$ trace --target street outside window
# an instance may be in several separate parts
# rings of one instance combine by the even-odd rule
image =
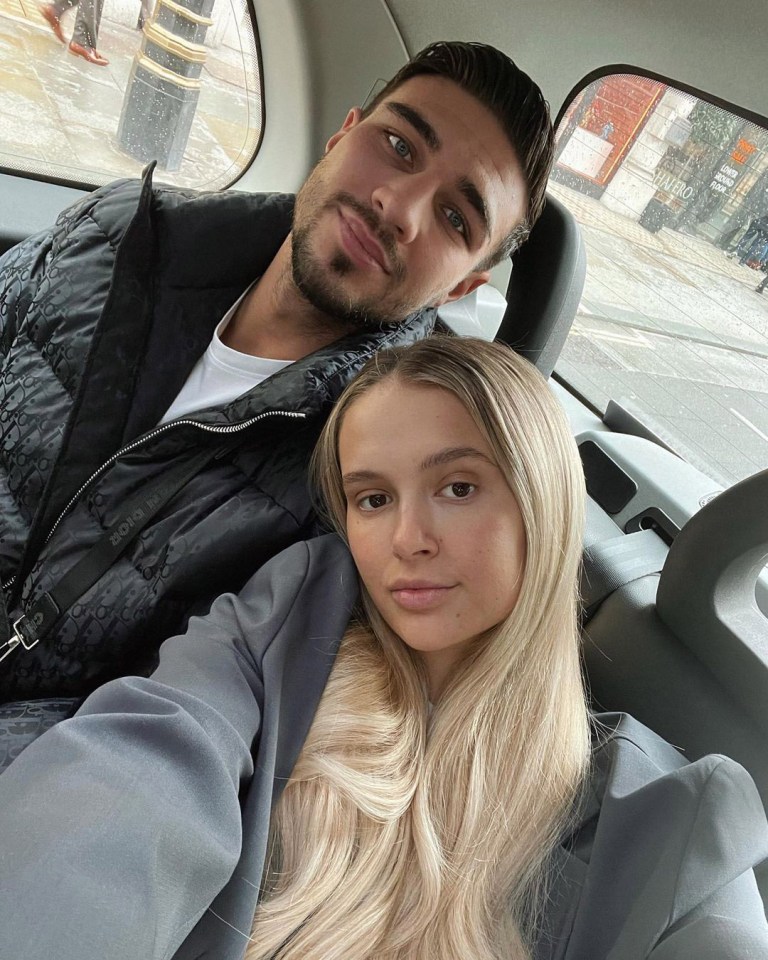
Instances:
[[[768,466],[768,130],[706,100],[647,77],[624,74],[604,77],[587,85],[571,103],[558,125],[556,157],[549,190],[570,208],[580,225],[587,249],[587,281],[578,313],[555,373],[602,413],[611,399],[621,404],[671,449],[726,487]]]
[[[262,108],[256,36],[245,0],[139,0],[61,0],[40,4],[38,0],[0,0],[0,168],[76,184],[98,185],[123,176],[136,177],[150,160],[157,160],[156,180],[189,188],[216,189],[230,185],[250,163],[261,137]]]

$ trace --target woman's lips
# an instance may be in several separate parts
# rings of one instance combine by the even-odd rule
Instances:
[[[454,587],[450,586],[442,586],[431,585],[416,587],[411,586],[394,588],[390,592],[395,602],[401,607],[407,610],[428,610],[439,605]]]

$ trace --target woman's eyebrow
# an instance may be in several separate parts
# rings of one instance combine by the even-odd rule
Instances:
[[[495,465],[494,461],[483,452],[473,447],[453,447],[441,450],[431,454],[422,461],[421,469],[426,470],[438,466],[446,465],[456,460],[468,458],[479,459],[487,463]]]
[[[373,471],[361,470],[350,472],[342,476],[342,482],[343,486],[350,486],[358,483],[369,482],[382,479],[382,475]]]
[[[449,447],[428,455],[420,464],[420,470],[426,470],[439,466],[443,466],[460,459],[478,459],[495,466],[495,462],[488,455],[473,447]],[[346,487],[361,483],[368,483],[382,480],[385,476],[380,472],[369,470],[355,470],[342,475],[342,484]]]

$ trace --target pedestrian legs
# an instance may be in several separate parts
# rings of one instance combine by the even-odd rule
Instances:
[[[74,42],[86,48],[96,49],[97,45],[98,34],[103,6],[103,0],[79,0],[78,10],[72,37]]]
[[[40,8],[40,12],[53,31],[58,40],[63,43],[66,43],[63,33],[60,22],[62,16],[68,10],[77,5],[78,0],[55,0],[55,2],[45,5]]]
[[[110,62],[97,51],[96,47],[103,6],[103,0],[79,0],[78,11],[72,37],[69,46],[69,51],[96,65],[105,66]]]
[[[69,44],[69,52],[82,58],[95,65],[104,66],[108,64],[108,60],[99,54],[96,47],[104,0],[53,0],[53,2],[40,7],[41,14],[61,42],[66,43],[60,23],[62,15],[71,8],[77,7],[77,13],[71,40]]]

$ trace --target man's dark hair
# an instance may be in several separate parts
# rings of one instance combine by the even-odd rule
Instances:
[[[369,115],[376,106],[407,80],[420,75],[433,75],[451,80],[487,107],[500,123],[514,149],[521,166],[528,193],[527,209],[524,218],[504,239],[494,252],[478,267],[482,269],[490,268],[514,252],[526,239],[544,207],[546,186],[553,158],[554,136],[548,105],[538,85],[507,56],[492,46],[475,42],[439,41],[429,45],[406,63],[365,108],[364,115]]]

